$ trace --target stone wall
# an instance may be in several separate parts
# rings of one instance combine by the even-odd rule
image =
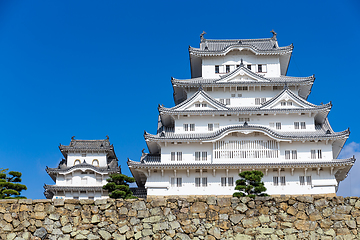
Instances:
[[[31,239],[151,239],[203,239],[207,240],[224,239],[319,239],[323,240],[338,239],[360,239],[360,199],[354,197],[350,198],[336,197],[312,196],[284,197],[266,197],[253,199],[209,196],[200,197],[179,197],[130,200],[115,200],[111,199],[99,200],[33,200],[29,199],[19,200],[0,200],[0,239]]]

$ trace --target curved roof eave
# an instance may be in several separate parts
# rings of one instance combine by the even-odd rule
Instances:
[[[354,157],[346,159],[335,159],[328,161],[307,161],[299,162],[301,161],[295,162],[294,161],[288,162],[284,162],[270,163],[268,162],[264,163],[258,162],[260,163],[251,162],[253,163],[147,163],[143,163],[130,160],[127,161],[128,166],[134,168],[138,167],[151,168],[190,168],[215,168],[219,167],[234,168],[244,167],[257,168],[262,168],[267,167],[272,168],[277,167],[281,168],[286,167],[302,167],[310,165],[317,166],[330,166],[328,167],[335,166],[351,166],[355,163],[356,159]]]
[[[334,132],[327,134],[326,133],[322,134],[310,132],[309,134],[302,133],[297,135],[292,132],[288,133],[289,135],[282,134],[274,131],[266,127],[261,126],[249,125],[245,126],[241,125],[233,125],[221,129],[215,132],[208,134],[173,134],[169,136],[165,136],[165,132],[163,136],[154,135],[146,133],[144,136],[145,140],[164,141],[198,141],[209,142],[217,140],[225,134],[226,135],[232,132],[237,132],[241,131],[245,132],[247,131],[256,132],[266,132],[268,136],[272,136],[272,138],[277,139],[284,141],[297,141],[314,140],[312,139],[321,140],[329,140],[343,138],[347,138],[350,133],[348,129],[344,131],[340,132]]]
[[[223,50],[214,51],[210,50],[202,50],[197,48],[189,47],[189,54],[202,57],[203,56],[222,56],[226,55],[230,52],[236,50],[242,51],[243,49],[248,50],[252,52],[256,55],[278,55],[291,54],[293,50],[293,45],[291,45],[274,49],[270,49],[262,50],[256,48],[256,47],[246,44],[234,44],[224,48]]]

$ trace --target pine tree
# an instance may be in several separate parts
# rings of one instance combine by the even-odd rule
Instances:
[[[107,184],[103,186],[103,189],[108,190],[110,199],[111,198],[118,198],[127,199],[136,198],[136,197],[132,195],[132,191],[130,190],[129,185],[128,183],[132,183],[135,182],[135,179],[122,174],[111,174],[109,179],[108,177],[107,182]]]
[[[236,185],[235,190],[237,190],[240,192],[236,192],[232,195],[235,197],[249,197],[253,198],[256,196],[269,196],[265,193],[262,193],[267,190],[264,185],[264,182],[262,181],[261,180],[264,175],[261,171],[253,170],[255,171],[246,171],[239,173],[240,179],[236,181]]]
[[[0,172],[0,199],[12,199],[27,198],[23,196],[19,196],[22,190],[27,190],[26,186],[22,184],[20,184],[21,180],[20,176],[21,177],[22,173],[14,171],[10,171],[7,176],[6,172],[7,169],[2,169]]]

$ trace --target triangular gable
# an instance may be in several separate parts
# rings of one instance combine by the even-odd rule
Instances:
[[[318,106],[316,105],[315,105],[301,98],[295,94],[290,90],[286,88],[277,95],[268,101],[263,104],[263,105],[259,108],[263,110],[266,109],[278,109],[303,108],[314,108]]]
[[[167,109],[173,111],[198,110],[228,110],[228,108],[223,104],[209,96],[206,92],[201,89],[198,91],[192,96],[178,105],[171,108]],[[199,106],[195,104],[200,104],[200,106]]]
[[[253,72],[247,68],[243,66],[241,66],[232,72],[228,74],[221,77],[222,78],[216,81],[217,83],[228,82],[270,82],[270,80]]]

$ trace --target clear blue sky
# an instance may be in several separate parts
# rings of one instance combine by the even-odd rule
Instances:
[[[315,74],[316,78],[309,101],[315,104],[333,102],[333,108],[329,116],[330,122],[335,131],[342,131],[350,126],[351,134],[343,155],[360,154],[360,135],[358,98],[360,90],[359,32],[360,14],[360,2],[355,0],[331,1],[202,1],[33,1],[0,1],[0,73],[1,85],[0,92],[1,114],[0,149],[0,167],[23,172],[23,183],[29,187],[23,194],[32,199],[43,198],[43,184],[54,184],[45,171],[45,166],[56,167],[62,157],[58,147],[59,143],[68,144],[72,135],[79,139],[102,139],[109,135],[124,173],[130,175],[126,159],[139,160],[142,149],[147,147],[143,138],[143,130],[155,133],[157,122],[157,104],[173,107],[171,76],[182,79],[190,77],[188,46],[199,47],[199,33],[206,30],[208,39],[255,38],[271,37],[272,28],[277,32],[280,47],[295,43],[288,74],[292,76],[307,76]],[[340,185],[339,195],[360,195],[357,163],[348,180]]]

